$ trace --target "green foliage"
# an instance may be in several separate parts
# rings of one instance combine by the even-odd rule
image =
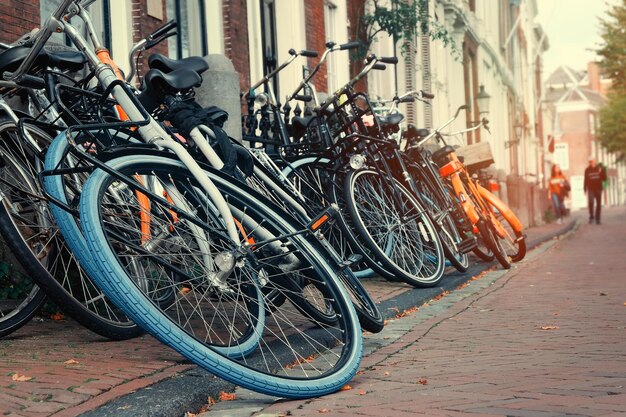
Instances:
[[[616,153],[621,160],[626,154],[626,121],[626,93],[615,91],[608,94],[608,103],[599,110],[600,126],[596,133],[599,139],[609,152]]]
[[[372,8],[365,11],[364,22],[366,29],[365,50],[367,50],[378,34],[382,32],[387,33],[396,43],[402,41],[403,52],[407,52],[408,42],[412,41],[415,37],[427,33],[431,39],[443,41],[444,46],[451,46],[453,51],[456,50],[453,40],[446,28],[440,23],[428,15],[428,0],[389,0],[382,6],[380,0],[372,0]]]
[[[599,111],[600,126],[597,132],[598,138],[609,151],[617,153],[621,159],[626,155],[626,113],[626,0],[622,0],[621,4],[616,4],[608,13],[606,18],[600,20],[601,26],[601,35],[603,42],[597,53],[602,59],[600,64],[605,74],[611,77],[612,81],[611,92],[608,96],[608,103]]]

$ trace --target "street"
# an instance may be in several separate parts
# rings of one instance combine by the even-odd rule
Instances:
[[[125,342],[107,342],[68,320],[33,322],[9,337],[0,340],[0,413],[13,416],[181,416],[188,412],[204,416],[292,416],[322,415],[400,416],[407,415],[451,416],[464,415],[555,416],[567,415],[605,416],[626,414],[626,341],[623,334],[626,324],[626,258],[622,257],[626,238],[626,214],[623,208],[606,209],[602,225],[588,225],[583,212],[573,213],[578,225],[559,238],[550,238],[569,229],[552,223],[529,232],[529,241],[546,241],[528,253],[527,258],[509,271],[483,264],[465,274],[453,274],[445,278],[442,288],[414,290],[404,284],[373,280],[365,283],[390,320],[381,334],[365,334],[365,353],[360,372],[343,391],[308,401],[286,401],[236,389],[187,363],[180,356],[148,336]],[[210,397],[217,400],[221,391],[228,393],[214,405],[206,406]]]
[[[584,224],[562,240],[554,240],[534,251],[515,269],[505,273],[496,270],[408,316],[394,322],[377,338],[394,340],[365,357],[360,373],[345,391],[310,401],[284,401],[265,406],[253,416],[279,416],[355,415],[362,416],[475,416],[626,416],[626,286],[626,259],[623,255],[626,242],[626,216],[623,208],[607,210],[602,226]],[[251,399],[238,406],[236,399],[231,404],[222,402],[205,416],[250,416]],[[395,332],[407,331],[396,339]]]

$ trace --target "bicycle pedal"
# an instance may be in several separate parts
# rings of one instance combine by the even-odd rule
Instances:
[[[477,242],[475,237],[473,236],[468,238],[467,238],[457,244],[457,249],[462,253],[467,253],[469,252],[477,246]]]
[[[308,223],[307,227],[308,229],[315,232],[321,228],[325,224],[329,221],[333,220],[338,212],[337,206],[331,205],[325,209]]]
[[[339,263],[339,267],[342,269],[350,267],[354,264],[360,262],[362,258],[362,255],[358,254],[351,254],[348,258]]]

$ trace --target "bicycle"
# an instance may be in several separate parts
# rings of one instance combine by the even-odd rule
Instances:
[[[361,335],[350,299],[335,277],[341,266],[329,264],[323,248],[310,228],[300,229],[260,195],[209,167],[199,165],[185,150],[183,145],[171,139],[158,123],[142,110],[132,93],[117,77],[109,65],[101,63],[72,25],[60,19],[67,14],[81,16],[89,28],[88,17],[80,3],[64,0],[42,29],[30,55],[12,77],[19,78],[52,31],[63,31],[84,50],[103,87],[102,99],[111,95],[129,118],[131,127],[149,144],[174,152],[179,162],[170,156],[126,156],[103,163],[87,154],[81,155],[98,167],[85,183],[80,201],[81,223],[91,250],[98,260],[98,283],[138,323],[190,359],[219,376],[246,387],[270,394],[299,398],[321,395],[338,389],[355,374],[361,355]],[[220,353],[211,346],[218,341],[206,338],[205,330],[212,328],[201,320],[199,305],[187,311],[182,303],[210,302],[212,297],[232,291],[236,298],[254,304],[254,296],[263,297],[259,287],[270,281],[276,289],[283,282],[290,282],[284,276],[308,270],[306,278],[318,280],[325,289],[325,301],[337,315],[335,325],[320,324],[315,331],[324,335],[323,347],[316,339],[294,326],[296,316],[283,307],[270,315],[273,323],[264,325],[255,352],[236,358]],[[138,286],[130,269],[136,261],[151,267],[167,289],[175,290],[175,304],[161,304]],[[150,201],[154,237],[165,231],[176,234],[148,252],[141,245],[142,234],[140,216],[132,215],[146,209],[136,203],[138,194],[147,197]],[[262,309],[251,311],[248,306],[250,316],[239,325],[246,325],[245,333],[229,334],[230,329],[225,326],[220,345],[227,346],[248,340]],[[289,337],[300,338],[326,366],[314,369],[292,345]],[[295,361],[289,368],[268,349],[279,342]],[[81,130],[120,128],[119,121],[92,126],[83,126]],[[192,257],[178,257],[169,262],[161,262],[171,256],[171,245]],[[213,244],[229,249],[216,252],[216,259],[207,252]],[[251,355],[258,358],[262,354],[273,361],[254,363]],[[244,226],[245,233],[243,241],[233,213]],[[161,187],[176,204],[153,191]],[[172,75],[164,81],[182,82],[185,78]],[[145,176],[146,189],[132,174]],[[82,127],[70,127],[70,140]],[[128,249],[143,256],[125,258]],[[115,221],[123,221],[127,228],[119,228]],[[274,366],[280,366],[281,375],[273,373]],[[280,274],[267,274],[265,267]],[[190,287],[187,291],[180,288],[181,283]],[[194,317],[180,317],[185,311]],[[254,237],[254,245],[248,242],[248,237]],[[211,278],[205,284],[202,276]],[[156,281],[160,293],[163,286]],[[301,372],[296,378],[294,368]]]
[[[394,177],[386,158],[396,159],[400,157],[390,141],[385,139],[373,114],[367,97],[352,90],[354,84],[372,69],[384,69],[384,65],[378,61],[392,63],[396,61],[392,58],[378,58],[370,56],[361,72],[319,106],[313,109],[317,123],[310,123],[301,138],[296,138],[293,144],[283,146],[285,157],[291,170],[298,170],[309,166],[318,173],[322,172],[335,183],[340,183],[343,191],[338,199],[337,187],[330,187],[345,213],[348,226],[354,228],[354,234],[363,240],[365,249],[362,253],[371,267],[385,277],[401,279],[415,286],[434,286],[442,276],[444,267],[441,244],[427,215],[412,194]],[[367,126],[364,120],[369,117],[373,122],[373,126]],[[386,228],[388,219],[396,219]],[[356,248],[360,242],[353,242]],[[361,202],[368,202],[367,207]]]
[[[455,149],[446,143],[444,136],[456,136],[483,127],[487,128],[488,121],[484,118],[474,126],[457,132],[444,134],[441,130],[451,123],[466,106],[461,106],[450,120],[427,136],[411,146],[419,146],[435,136],[444,146],[433,153],[432,159],[439,167],[439,172],[442,177],[449,185],[451,194],[460,204],[475,233],[479,233],[487,248],[504,268],[511,268],[511,261],[519,261],[525,256],[526,248],[522,224],[512,211],[499,199],[480,184],[476,178],[469,172],[456,153]],[[491,255],[475,247],[474,251],[482,258],[489,259]],[[506,228],[503,223],[507,224]]]

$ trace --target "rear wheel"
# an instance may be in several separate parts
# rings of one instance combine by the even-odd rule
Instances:
[[[42,151],[50,145],[51,139],[46,133],[34,127],[27,127],[30,136],[28,140],[19,135],[17,127],[12,121],[5,121],[0,124],[0,154],[4,162],[2,170],[3,179],[0,183],[0,190],[5,197],[0,205],[0,226],[8,244],[24,269],[63,311],[90,329],[103,336],[113,339],[125,339],[139,335],[141,330],[103,297],[101,291],[91,282],[77,262],[61,234],[39,183],[38,175],[43,169]]]

